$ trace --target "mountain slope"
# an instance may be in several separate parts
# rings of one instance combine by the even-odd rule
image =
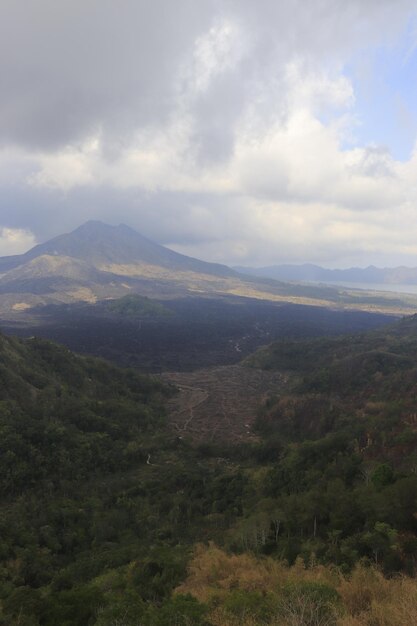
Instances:
[[[89,302],[111,298],[119,298],[131,293],[138,293],[150,297],[183,296],[194,290],[212,291],[222,286],[223,281],[235,280],[236,273],[225,266],[209,263],[181,255],[149,240],[125,225],[111,226],[98,222],[90,221],[73,231],[36,246],[24,254],[0,258],[0,315],[7,320],[17,315],[24,316],[35,307],[54,303]]]
[[[357,292],[351,292],[321,285],[296,285],[269,279],[241,275],[226,266],[203,261],[182,255],[149,240],[125,225],[113,226],[91,221],[68,233],[36,246],[23,255],[0,258],[0,318],[10,320],[27,320],[35,308],[50,304],[86,302],[93,303],[99,300],[122,297],[132,293],[152,298],[177,298],[187,296],[221,297],[228,295],[280,302],[368,310],[399,314],[417,311],[417,297]]]
[[[50,474],[58,483],[61,478],[74,479],[76,469],[84,479],[99,468],[104,472],[113,470],[120,461],[105,456],[110,450],[104,439],[111,437],[118,454],[122,456],[126,445],[138,437],[142,445],[150,426],[156,433],[162,422],[161,394],[169,392],[157,381],[140,375],[132,370],[126,371],[95,359],[76,356],[66,348],[35,338],[25,341],[0,335],[0,423],[2,435],[0,462],[0,504],[7,494],[16,494],[25,491],[38,480]],[[92,449],[96,449],[96,455],[91,454]],[[12,450],[14,458],[9,458]]]
[[[235,272],[226,266],[206,262],[179,254],[147,239],[126,225],[112,226],[96,221],[89,221],[70,233],[61,235],[51,240],[36,246],[23,255],[0,259],[0,271],[6,271],[24,264],[43,255],[63,257],[70,257],[87,263],[97,269],[101,269],[110,265],[121,265],[143,263],[175,270],[188,271],[209,274],[216,276],[234,276]]]
[[[2,283],[5,284],[16,281],[28,279],[33,279],[37,277],[42,278],[49,276],[59,276],[75,280],[94,281],[98,281],[103,279],[104,275],[93,267],[84,262],[77,259],[66,256],[54,256],[45,254],[36,257],[24,264],[12,269],[3,276]]]

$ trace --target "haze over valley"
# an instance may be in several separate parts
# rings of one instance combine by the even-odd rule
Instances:
[[[413,0],[285,0],[156,0],[152,2],[88,0],[1,0],[0,17],[0,626],[413,626],[417,621],[417,12]]]

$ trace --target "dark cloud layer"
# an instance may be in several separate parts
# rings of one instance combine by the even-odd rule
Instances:
[[[168,3],[164,0],[123,0],[116,2],[109,0],[2,0],[0,11],[0,139],[4,142],[16,142],[29,147],[52,149],[77,140],[101,127],[107,132],[127,136],[133,127],[159,122],[170,113],[173,98],[178,88],[178,67],[191,50],[196,36],[207,28],[211,17],[209,4],[183,0]]]
[[[402,18],[401,8],[411,3],[374,0],[345,2],[325,0],[315,2],[262,0],[256,3],[251,0],[198,0],[152,0],[60,0],[2,0],[0,11],[0,142],[16,142],[29,147],[52,149],[78,140],[101,127],[107,134],[128,138],[134,128],[159,123],[171,113],[184,85],[182,71],[191,58],[195,41],[219,20],[229,17],[242,29],[243,44],[247,47],[233,71],[213,81],[206,93],[195,99],[196,126],[201,132],[201,139],[213,155],[223,153],[222,142],[231,142],[222,134],[232,128],[248,98],[261,89],[263,82],[280,77],[279,61],[299,55],[312,59],[329,58],[329,50],[333,50],[335,62],[340,62],[344,48],[352,46],[352,37],[365,44],[385,25]]]

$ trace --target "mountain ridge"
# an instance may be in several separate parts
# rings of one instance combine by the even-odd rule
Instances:
[[[403,266],[379,268],[371,264],[365,268],[353,267],[345,269],[329,269],[313,264],[307,263],[302,265],[290,264],[285,264],[268,266],[257,268],[241,266],[234,266],[235,270],[247,275],[263,278],[270,278],[275,280],[317,282],[333,282],[338,281],[362,283],[389,284],[417,284],[417,267],[413,268]]]
[[[408,294],[401,297],[362,292],[323,285],[299,285],[274,279],[240,274],[229,267],[185,256],[149,240],[126,225],[113,226],[91,220],[72,231],[37,245],[24,254],[0,258],[0,319],[26,321],[31,316],[42,316],[41,308],[48,304],[94,303],[102,300],[120,298],[133,293],[155,299],[192,297],[221,298],[225,296],[235,296],[276,302],[375,311],[392,314],[414,313],[417,309],[417,298]]]

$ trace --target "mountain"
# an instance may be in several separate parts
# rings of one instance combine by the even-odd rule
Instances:
[[[365,268],[333,269],[335,270],[328,269],[312,264],[295,265],[289,264],[282,264],[258,268],[248,267],[234,267],[235,270],[247,275],[286,281],[292,281],[321,282],[328,283],[343,282],[385,284],[417,284],[417,268],[410,268],[402,266],[394,268],[378,268],[372,265]]]
[[[72,232],[61,235],[34,247],[24,254],[0,258],[0,316],[29,311],[40,305],[77,302],[82,301],[91,303],[108,298],[120,298],[134,292],[149,297],[175,297],[199,294],[212,295],[227,294],[282,298],[283,286],[271,281],[262,281],[245,278],[226,266],[199,260],[175,252],[144,237],[126,225],[112,226],[96,221],[89,221]]]
[[[112,226],[91,220],[70,233],[61,235],[34,247],[24,254],[0,258],[0,319],[24,321],[42,314],[41,310],[45,305],[87,303],[93,304],[101,300],[121,298],[129,294],[138,294],[149,298],[166,299],[201,296],[214,298],[236,296],[277,302],[369,310],[395,314],[414,313],[417,309],[417,298],[368,294],[319,285],[297,285],[268,278],[241,274],[224,265],[207,262],[177,253],[144,237],[126,225]]]
[[[70,233],[61,235],[36,246],[23,255],[0,258],[0,273],[23,265],[42,256],[68,257],[82,261],[99,270],[110,271],[116,270],[120,266],[125,266],[143,264],[175,270],[195,272],[218,276],[234,276],[235,272],[224,265],[209,263],[179,254],[144,237],[131,228],[125,225],[111,226],[98,221],[89,221]]]
[[[0,312],[2,316],[15,312],[27,311],[41,305],[82,301],[91,302],[108,298],[119,298],[131,293],[140,293],[146,296],[160,297],[184,295],[193,291],[214,291],[219,288],[224,280],[235,280],[238,274],[224,265],[206,262],[179,254],[144,237],[126,225],[112,226],[96,221],[89,221],[70,233],[61,235],[34,247],[24,254],[0,258]]]

